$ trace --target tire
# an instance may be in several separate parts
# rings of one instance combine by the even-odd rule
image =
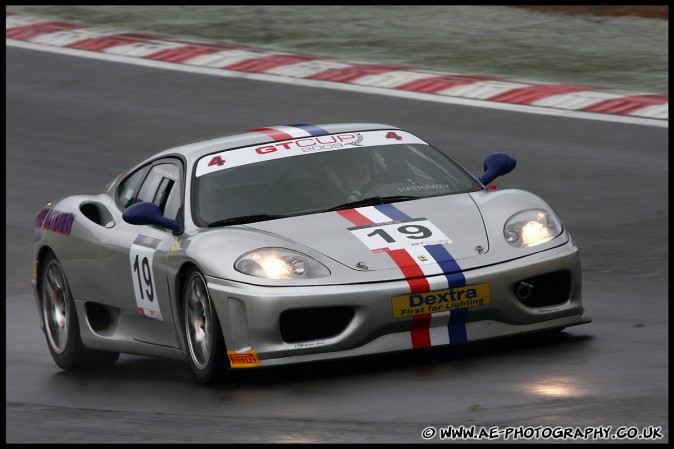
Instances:
[[[66,371],[81,369],[101,368],[113,365],[119,357],[119,353],[87,349],[81,342],[78,319],[73,299],[63,270],[57,258],[51,252],[44,261],[40,289],[41,307],[42,315],[45,325],[45,334],[49,350],[56,365]]]
[[[183,305],[184,327],[187,343],[187,354],[192,371],[198,381],[202,383],[220,383],[227,377],[229,362],[226,356],[226,348],[219,321],[208,290],[205,279],[201,272],[194,267],[187,272],[183,290]]]

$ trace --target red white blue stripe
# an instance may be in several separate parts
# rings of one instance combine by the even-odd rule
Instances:
[[[395,262],[405,277],[411,294],[465,286],[466,281],[460,267],[443,243],[390,250],[385,253]],[[447,344],[463,343],[467,341],[466,325],[468,309],[458,309],[445,312],[417,315],[412,318],[410,334],[412,348],[419,348]],[[363,226],[393,221],[413,220],[411,217],[392,204],[385,204],[337,211],[340,215],[356,226]]]
[[[258,132],[266,135],[277,141],[289,140],[303,137],[320,136],[330,134],[325,130],[317,126],[308,124],[295,124],[297,125],[279,126],[252,129],[248,132]]]

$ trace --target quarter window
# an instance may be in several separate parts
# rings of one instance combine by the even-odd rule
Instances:
[[[118,192],[118,200],[121,207],[125,209],[131,205],[140,202],[152,202],[158,206],[163,216],[176,220],[181,204],[181,183],[180,168],[175,163],[164,162],[138,170],[121,183]]]
[[[135,172],[124,180],[120,185],[117,198],[122,209],[125,209],[136,202],[136,198],[142,182],[144,180],[147,173],[147,167],[145,167]]]

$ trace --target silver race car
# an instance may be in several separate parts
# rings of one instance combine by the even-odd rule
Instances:
[[[479,179],[420,138],[399,128],[380,124],[298,125],[263,128],[165,150],[116,177],[101,193],[69,196],[49,203],[36,215],[32,287],[51,356],[65,370],[114,364],[121,352],[186,360],[201,382],[221,381],[231,369],[270,366],[455,344],[536,331],[553,331],[591,321],[583,316],[580,261],[577,247],[551,207],[540,198],[523,190],[490,190],[490,182],[513,169],[516,161],[506,153],[491,153],[485,160],[485,171]]]

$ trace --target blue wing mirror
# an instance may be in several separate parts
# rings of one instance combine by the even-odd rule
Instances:
[[[174,231],[180,231],[181,227],[180,222],[162,216],[159,207],[155,204],[151,202],[141,202],[132,205],[125,210],[123,214],[123,220],[128,223],[134,225],[154,225]]]
[[[485,186],[491,183],[496,178],[504,175],[512,171],[516,165],[516,159],[505,153],[490,153],[485,159],[483,168],[485,172],[477,179]]]

